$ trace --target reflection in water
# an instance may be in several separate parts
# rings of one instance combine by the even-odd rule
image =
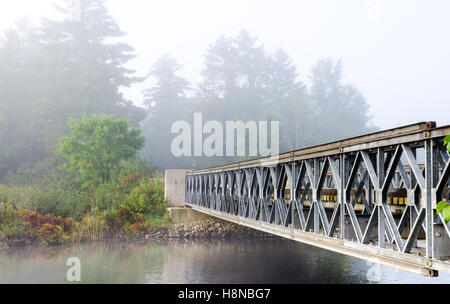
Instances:
[[[378,283],[367,279],[369,273],[381,283],[450,283],[450,275],[441,273],[439,278],[429,278],[411,274],[386,267],[371,264],[361,260],[284,239],[274,240],[228,240],[133,243],[94,243],[66,248],[55,247],[49,248],[33,247],[0,251],[0,283],[66,283],[67,259],[71,257],[78,257],[81,262],[81,283]]]

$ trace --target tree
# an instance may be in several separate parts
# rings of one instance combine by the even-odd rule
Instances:
[[[133,159],[137,156],[137,152],[144,147],[144,139],[140,134],[140,130],[132,128],[130,128],[130,123],[124,119],[117,119],[112,116],[104,115],[94,115],[92,116],[69,120],[69,127],[71,135],[60,138],[57,148],[57,153],[65,157],[69,161],[65,165],[66,169],[79,173],[82,180],[86,185],[98,183],[108,183],[112,178],[121,168],[124,161]]]
[[[202,71],[203,81],[200,86],[200,94],[207,99],[216,98],[222,98],[232,91],[235,86],[236,79],[238,78],[238,72],[236,69],[236,62],[237,54],[231,38],[221,35],[217,41],[212,45],[210,47],[205,57],[205,69]]]
[[[116,22],[108,13],[103,0],[80,0],[80,19],[73,19],[72,14],[71,1],[65,0],[65,5],[56,7],[64,16],[63,21],[44,20],[41,29],[41,39],[47,58],[46,62],[51,67],[47,75],[55,80],[47,93],[47,97],[54,114],[59,113],[62,118],[66,119],[76,113],[94,114],[98,113],[113,114],[117,116],[132,119],[132,123],[136,126],[145,116],[144,112],[125,99],[119,91],[120,87],[127,87],[144,79],[135,76],[135,71],[125,67],[125,64],[135,57],[134,50],[130,45],[116,41],[126,35],[121,30]]]
[[[67,118],[104,113],[129,119],[135,127],[145,118],[145,110],[135,106],[120,93],[120,88],[129,86],[144,79],[135,76],[135,71],[126,68],[125,64],[135,57],[133,48],[124,42],[116,42],[125,35],[116,22],[109,14],[102,0],[81,0],[80,19],[74,19],[70,4],[74,1],[64,0],[62,6],[56,6],[62,15],[61,20],[43,20],[42,25],[36,28],[23,21],[5,32],[5,38],[0,41],[0,178],[10,171],[16,171],[19,166],[25,166],[30,169],[45,158],[52,157],[59,137],[67,133]]]
[[[299,76],[299,74],[296,68],[288,54],[282,49],[277,49],[274,54],[271,55],[271,64],[268,84],[271,92],[270,96],[270,100],[274,100],[285,99],[295,94],[297,90],[305,90],[305,86],[297,80]]]
[[[41,58],[40,45],[36,35],[36,29],[30,25],[28,21],[23,19],[5,32],[4,38],[0,40],[0,177],[4,176],[8,171],[17,169],[20,163],[32,164],[43,155],[39,145],[39,131],[41,127],[40,121],[37,117],[39,110],[39,76],[36,66]]]
[[[295,66],[287,53],[283,49],[278,49],[271,57],[272,61],[270,71],[270,80],[268,83],[268,100],[273,103],[270,106],[272,112],[276,114],[280,122],[280,147],[281,151],[285,151],[297,149],[312,144],[312,130],[313,120],[310,114],[313,112],[306,86],[298,80],[299,74]]]
[[[80,19],[74,19],[71,5],[73,1],[65,0],[61,6],[56,6],[64,18],[60,21],[44,19],[40,30],[40,40],[42,44],[43,58],[40,68],[43,79],[41,85],[42,89],[41,106],[44,136],[43,140],[49,154],[54,152],[55,140],[67,132],[67,118],[72,117],[80,117],[84,115],[103,114],[113,115],[127,119],[136,127],[145,116],[145,112],[124,98],[120,91],[120,87],[127,87],[143,79],[135,76],[135,71],[125,67],[126,63],[135,57],[134,50],[130,45],[117,41],[125,35],[120,29],[117,23],[108,13],[103,0],[80,0]]]
[[[271,54],[266,51],[263,44],[259,43],[257,38],[252,36],[246,31],[241,31],[234,37],[227,37],[223,35],[210,47],[205,57],[205,68],[203,72],[203,81],[200,86],[199,102],[197,110],[201,111],[208,120],[213,119],[224,122],[228,120],[255,120],[280,120],[280,151],[298,148],[309,143],[308,126],[311,111],[305,86],[298,79],[299,73],[289,56],[284,50],[280,49]],[[226,162],[237,160],[227,158]]]
[[[375,131],[375,128],[370,125],[370,117],[368,113],[369,106],[361,92],[355,86],[348,84],[343,84],[342,77],[342,63],[339,61],[335,62],[330,58],[325,60],[319,60],[312,68],[310,77],[311,85],[309,93],[314,111],[314,126],[318,140],[315,144],[351,137]]]
[[[143,126],[148,143],[143,155],[150,156],[160,168],[177,167],[189,167],[197,163],[204,167],[230,162],[243,160],[236,157],[197,157],[190,159],[173,158],[170,152],[170,141],[173,137],[170,131],[171,124],[177,120],[192,121],[193,111],[202,113],[204,122],[213,120],[221,122],[224,127],[227,121],[280,121],[279,145],[282,152],[373,131],[368,113],[368,106],[362,94],[357,88],[342,81],[342,64],[331,60],[321,60],[311,71],[311,84],[309,88],[299,80],[299,72],[288,54],[280,48],[273,53],[267,52],[257,38],[244,31],[240,31],[237,35],[229,37],[222,35],[210,46],[206,54],[202,80],[193,96],[188,97],[186,93],[187,81],[176,74],[182,66],[168,56],[163,57],[154,65],[150,75],[156,79],[156,85],[146,91],[146,104],[149,115]],[[223,147],[226,147],[226,138],[223,138]]]
[[[150,114],[159,111],[159,108],[168,107],[168,105],[184,108],[187,106],[182,104],[185,97],[185,93],[191,88],[189,82],[176,74],[183,67],[177,63],[175,59],[166,54],[161,57],[153,66],[148,76],[153,76],[156,80],[156,85],[144,91],[145,100],[144,102],[147,107],[147,112]]]
[[[200,85],[200,91],[196,99],[195,112],[202,112],[204,121],[215,120],[221,122],[224,127],[227,121],[257,121],[266,116],[268,109],[265,105],[268,94],[269,72],[271,65],[271,61],[257,38],[252,36],[246,31],[241,31],[233,37],[220,36],[209,48],[205,57],[205,67],[202,73],[203,79]],[[224,156],[226,157],[203,157],[194,159],[204,166],[210,166],[229,162],[242,160],[242,158]],[[223,148],[227,140],[223,138]]]
[[[153,65],[149,74],[156,82],[154,86],[144,91],[145,101],[147,109],[148,117],[143,123],[142,127],[143,133],[147,139],[147,144],[142,153],[147,158],[151,158],[159,169],[182,167],[189,167],[192,165],[184,158],[177,158],[171,154],[171,142],[172,140],[171,127],[174,122],[180,120],[191,120],[188,110],[189,102],[186,93],[190,88],[189,82],[177,74],[182,67],[176,60],[168,55],[164,55]]]

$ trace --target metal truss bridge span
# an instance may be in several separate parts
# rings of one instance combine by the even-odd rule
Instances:
[[[196,210],[219,218],[311,245],[411,272],[429,276],[437,276],[439,271],[450,272],[450,225],[445,224],[442,215],[436,213],[436,202],[450,198],[449,184],[450,168],[449,156],[443,145],[443,138],[450,133],[450,126],[439,127],[433,122],[424,122],[268,157],[188,172],[186,176],[186,204]]]

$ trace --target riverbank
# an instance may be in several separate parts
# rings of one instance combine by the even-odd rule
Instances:
[[[276,236],[243,226],[217,219],[209,219],[207,220],[197,221],[189,223],[182,223],[174,224],[167,228],[163,228],[149,234],[145,234],[145,239],[214,239],[216,238],[221,239],[225,238],[234,239],[255,238],[260,239],[265,239],[278,238]]]
[[[16,240],[6,241],[0,244],[0,248],[21,247],[30,245],[37,246],[54,246],[66,244],[87,243],[97,241],[134,241],[157,240],[189,240],[228,239],[274,239],[279,237],[270,234],[242,226],[233,223],[218,219],[204,219],[188,223],[181,223],[171,224],[165,227],[160,227],[148,232],[133,234],[117,233],[111,232],[107,233],[100,239],[81,239],[75,240],[71,239],[64,242],[50,243],[43,241],[36,237]]]

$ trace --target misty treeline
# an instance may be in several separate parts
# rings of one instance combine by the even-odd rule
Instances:
[[[108,13],[103,0],[82,1],[81,20],[74,19],[69,1],[58,8],[62,16],[61,20],[43,20],[38,27],[23,20],[5,32],[0,42],[0,178],[16,172],[29,178],[55,168],[64,160],[55,155],[55,148],[60,137],[68,133],[68,119],[103,113],[130,120],[134,127],[140,127],[147,141],[140,157],[152,160],[153,165],[161,169],[202,167],[235,160],[239,158],[172,157],[170,146],[175,135],[170,132],[174,121],[184,120],[192,123],[194,112],[202,113],[204,121],[217,120],[225,125],[225,121],[280,120],[280,152],[291,150],[373,131],[365,99],[357,88],[343,82],[342,63],[331,59],[319,60],[310,71],[298,71],[288,54],[282,48],[270,53],[258,39],[244,30],[233,36],[221,36],[211,44],[205,55],[201,81],[195,84],[180,76],[183,67],[172,56],[164,55],[149,68],[150,72],[144,77],[138,77],[136,72],[125,65],[136,56],[134,49],[123,41],[125,36],[116,22]],[[146,104],[141,108],[124,97],[118,90],[142,82],[148,78],[153,79],[153,85],[142,92]],[[300,72],[308,79],[307,84],[299,80]],[[296,39],[294,31],[292,39]]]
[[[156,85],[144,92],[148,115],[141,127],[148,141],[144,151],[144,156],[150,156],[155,163],[163,168],[173,167],[200,168],[245,159],[241,157],[185,157],[177,158],[170,155],[170,144],[175,135],[169,133],[173,122],[180,119],[187,121],[193,126],[193,113],[198,112],[203,114],[203,122],[213,120],[221,122],[225,131],[225,121],[280,121],[280,152],[284,152],[375,131],[368,113],[369,107],[360,91],[352,85],[343,83],[342,63],[331,59],[319,60],[309,72],[309,86],[299,80],[299,72],[286,52],[280,48],[273,53],[267,52],[257,38],[243,30],[235,36],[229,37],[222,35],[209,48],[204,58],[204,68],[202,72],[202,81],[198,84],[193,84],[178,75],[182,67],[174,58],[167,55],[163,56],[154,64],[150,74],[156,81]],[[224,133],[223,146],[225,150],[226,142]],[[247,152],[249,139],[247,134]],[[204,134],[203,139],[210,135]]]

